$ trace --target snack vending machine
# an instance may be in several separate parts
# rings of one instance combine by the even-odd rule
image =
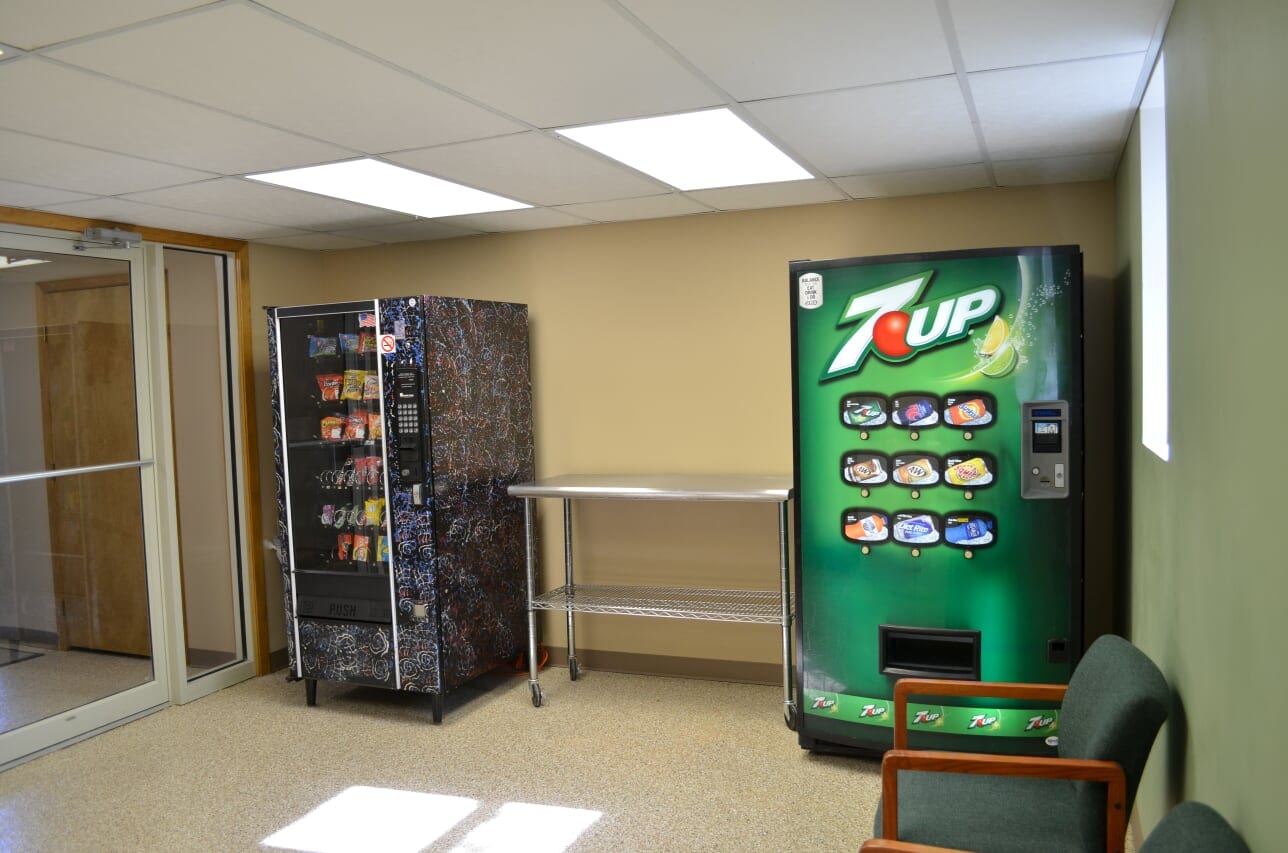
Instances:
[[[905,676],[1013,682],[1066,683],[1082,648],[1082,268],[1079,248],[1064,245],[791,263],[796,553],[797,685],[803,711],[798,729],[801,747],[822,751],[880,752],[892,744],[894,681]],[[1041,754],[1058,735],[1059,709],[998,700],[926,699],[908,705],[909,743],[937,748]]]
[[[522,502],[507,495],[509,485],[534,479],[527,315],[525,305],[425,296],[267,309],[281,555],[291,678],[305,680],[307,704],[315,704],[318,679],[432,694],[433,721],[441,722],[444,693],[502,663],[515,660],[526,642],[526,553]]]

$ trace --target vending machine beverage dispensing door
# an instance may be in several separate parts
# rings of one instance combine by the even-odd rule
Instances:
[[[1022,403],[1022,448],[1021,496],[1026,499],[1056,499],[1069,497],[1069,452],[1068,431],[1070,407],[1068,401],[1030,401]]]

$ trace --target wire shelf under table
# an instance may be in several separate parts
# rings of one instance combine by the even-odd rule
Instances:
[[[556,588],[532,598],[531,609],[648,616],[731,622],[782,624],[782,596],[778,590],[742,590],[672,587],[574,584]]]

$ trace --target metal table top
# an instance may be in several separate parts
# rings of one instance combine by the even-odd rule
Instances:
[[[508,488],[509,495],[525,498],[600,499],[694,501],[784,502],[792,496],[792,478],[788,475],[711,475],[634,474],[586,475],[573,474],[550,477],[513,485]]]

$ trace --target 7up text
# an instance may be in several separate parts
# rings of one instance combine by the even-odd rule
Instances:
[[[838,328],[855,327],[833,356],[822,378],[828,379],[860,371],[869,353],[874,352],[882,359],[892,362],[904,361],[925,350],[966,338],[972,327],[992,317],[1000,309],[1001,293],[995,286],[987,285],[915,306],[934,275],[933,271],[926,271],[876,289],[857,294],[850,298],[837,321]]]

